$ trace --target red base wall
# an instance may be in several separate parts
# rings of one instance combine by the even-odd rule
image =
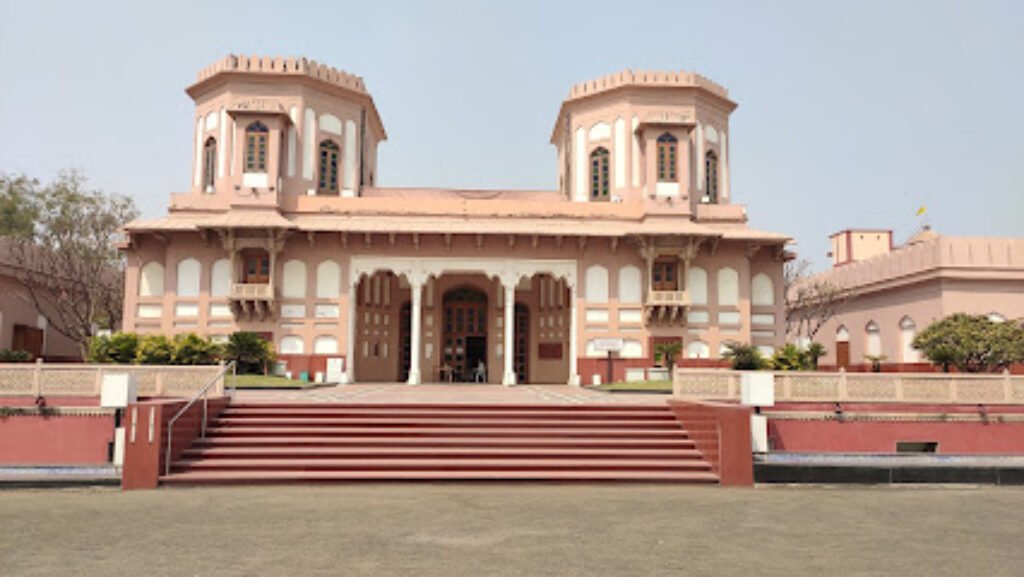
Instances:
[[[298,380],[301,372],[307,372],[309,377],[310,382],[314,382],[316,373],[321,372],[326,375],[327,362],[328,358],[344,357],[344,355],[283,355],[279,354],[276,359],[287,363],[287,370],[291,372],[293,379]]]
[[[945,454],[1001,454],[1024,455],[1024,423],[938,422],[867,422],[863,421],[849,422],[815,420],[811,421],[769,419],[768,426],[769,441],[773,450],[790,452],[845,453],[896,453],[896,441],[938,442],[938,452]]]
[[[0,419],[0,463],[9,465],[18,464],[50,465],[69,464],[104,464],[108,462],[108,444],[114,440],[114,419],[112,415],[92,416],[68,416],[15,415]]]

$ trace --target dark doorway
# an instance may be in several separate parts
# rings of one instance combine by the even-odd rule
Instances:
[[[489,369],[486,365],[487,354],[486,343],[486,337],[480,336],[470,336],[466,338],[466,365],[468,372],[468,376],[467,380],[476,381],[478,380],[477,374],[482,362],[484,363],[483,370],[480,374],[479,382],[487,382],[487,372]]]
[[[850,363],[850,349],[848,341],[841,341],[836,343],[836,351],[837,367],[849,367]]]
[[[528,382],[529,369],[529,311],[526,305],[521,303],[516,303],[515,307],[514,340],[514,368],[516,375],[516,382],[519,384],[524,384]]]
[[[458,287],[445,292],[443,299],[443,346],[442,363],[450,370],[454,380],[467,382],[473,380],[473,372],[478,366],[481,359],[486,363],[487,355],[487,295],[482,291],[472,287]]]
[[[411,303],[405,302],[401,308],[399,318],[399,382],[404,382],[408,381],[410,367],[411,365]]]

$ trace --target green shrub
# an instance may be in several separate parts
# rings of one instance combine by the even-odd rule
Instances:
[[[138,364],[155,365],[166,365],[172,363],[174,356],[174,345],[170,339],[163,335],[144,335],[139,341],[136,359]]]
[[[776,350],[771,360],[772,369],[783,371],[798,371],[808,369],[806,354],[796,345],[792,343],[789,343],[784,346]]]
[[[173,340],[173,350],[172,363],[179,365],[205,365],[216,364],[221,359],[222,353],[221,348],[216,343],[192,333],[176,335]]]
[[[0,362],[9,363],[22,363],[31,361],[31,355],[29,352],[22,350],[0,349]]]
[[[240,331],[232,334],[225,348],[225,360],[237,362],[236,371],[241,374],[255,373],[266,374],[269,366],[275,355],[271,344],[256,333]]]
[[[95,336],[90,339],[86,360],[92,363],[104,363],[131,364],[135,362],[137,357],[139,341],[138,335],[134,333],[116,333],[110,336]]]
[[[762,370],[770,367],[770,361],[764,358],[758,349],[752,345],[737,343],[728,343],[726,352],[723,354],[723,358],[730,359],[733,370]]]

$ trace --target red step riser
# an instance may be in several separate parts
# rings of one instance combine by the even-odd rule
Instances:
[[[490,437],[503,438],[568,438],[643,439],[687,440],[686,434],[681,431],[660,431],[656,432],[624,431],[618,432],[605,430],[598,433],[583,430],[577,431],[502,431],[494,430],[488,431],[428,430],[388,429],[352,431],[340,428],[336,429],[312,432],[307,430],[289,431],[284,429],[271,431],[274,436],[310,436],[363,438],[368,437],[376,438],[398,436],[431,437],[437,436],[448,437],[463,437],[475,439]],[[267,431],[249,432],[242,430],[220,429],[208,434],[224,437],[265,436],[272,433]]]
[[[589,422],[543,421],[512,421],[496,420],[488,421],[470,420],[460,421],[452,419],[441,421],[423,420],[419,421],[407,419],[397,420],[350,419],[334,420],[279,419],[220,419],[216,420],[213,426],[219,428],[250,427],[366,427],[395,428],[407,427],[436,428],[494,428],[551,429],[585,428],[590,429],[608,428],[621,429],[652,429],[682,430],[676,422],[633,422],[611,423],[604,421]]]
[[[186,451],[183,455],[184,460],[202,460],[207,462],[241,460],[306,459],[376,459],[380,460],[399,459],[497,459],[504,458],[519,459],[558,460],[565,459],[574,460],[597,459],[648,460],[650,459],[684,461],[703,458],[699,452],[668,451],[634,452],[612,451],[589,452],[566,450],[553,452],[521,451],[494,451],[474,450],[453,452],[432,450],[420,451],[398,451],[384,453],[350,453],[322,452],[270,454],[261,453],[228,454],[199,451]]]
[[[292,418],[315,419],[371,418],[388,419],[487,419],[572,420],[594,420],[614,422],[620,420],[640,420],[658,422],[675,422],[676,418],[670,413],[665,412],[653,413],[620,412],[612,413],[576,413],[572,412],[560,413],[523,411],[505,412],[480,412],[410,411],[368,411],[348,410],[326,411],[293,411],[281,410],[267,411],[227,409],[221,413],[222,418]]]
[[[267,472],[362,472],[385,471],[456,471],[511,472],[526,470],[545,471],[563,471],[580,472],[585,471],[606,472],[708,472],[712,469],[709,464],[694,464],[686,466],[648,466],[628,464],[584,466],[579,465],[567,466],[557,462],[547,463],[534,463],[528,467],[516,464],[475,465],[459,462],[447,461],[429,465],[407,465],[400,463],[381,463],[377,466],[354,465],[350,466],[283,466],[279,467],[220,464],[197,467],[178,465],[172,466],[172,472],[246,472],[250,473]]]
[[[323,439],[313,442],[308,440],[268,439],[256,437],[234,437],[226,440],[221,437],[216,439],[198,440],[194,446],[199,447],[276,448],[398,448],[402,447],[469,448],[492,447],[498,449],[573,449],[588,448],[627,451],[638,449],[693,450],[697,447],[692,441],[622,440],[615,442],[608,440],[601,441],[582,439],[567,441],[544,442],[512,439],[501,439],[499,443],[493,442],[499,439],[484,440],[468,439],[449,440],[417,438],[375,439]]]

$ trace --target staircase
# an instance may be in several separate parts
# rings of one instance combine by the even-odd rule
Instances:
[[[416,405],[286,404],[230,404],[210,426],[206,439],[200,438],[172,464],[171,474],[159,478],[163,485],[236,484],[387,480],[635,481],[717,483],[718,478],[692,438],[667,406],[569,405]]]

